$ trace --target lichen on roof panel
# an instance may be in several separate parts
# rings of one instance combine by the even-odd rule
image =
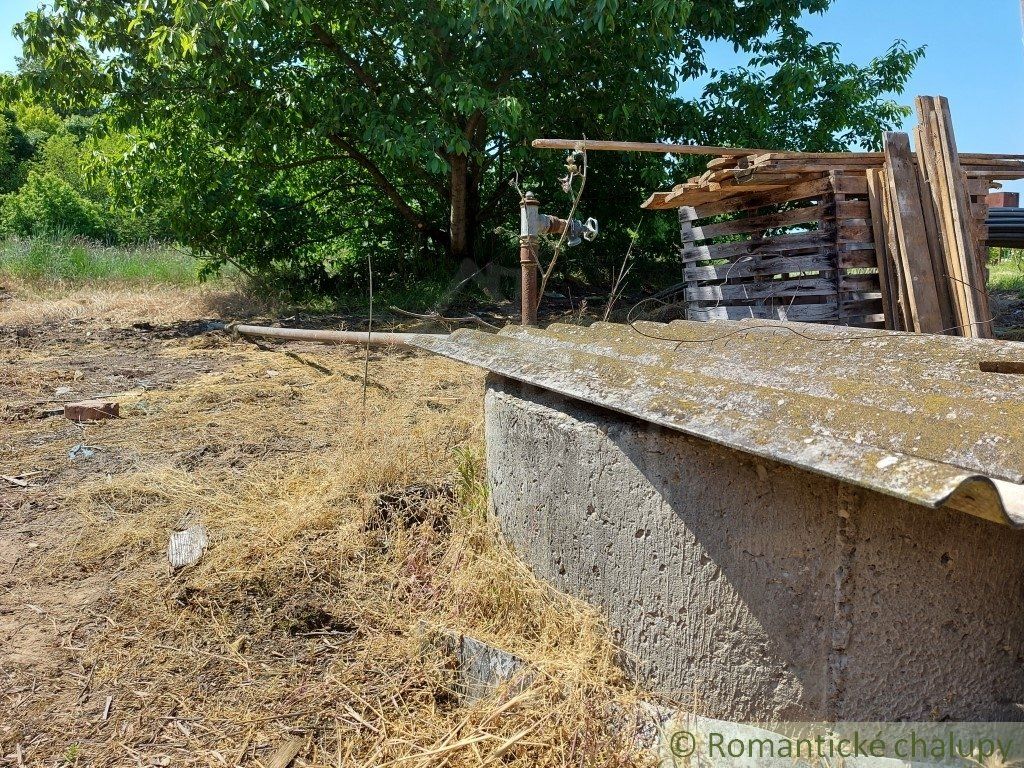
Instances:
[[[787,463],[931,507],[949,503],[972,514],[1012,525],[1024,525],[1024,376],[981,371],[982,361],[1024,364],[1024,349],[1016,343],[758,320],[749,322],[598,324],[587,327],[555,324],[546,329],[510,327],[495,335],[463,329],[446,338],[417,340],[416,345],[567,396],[763,457]]]

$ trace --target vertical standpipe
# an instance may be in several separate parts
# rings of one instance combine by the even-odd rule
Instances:
[[[521,202],[520,262],[521,266],[521,324],[533,326],[537,324],[538,296],[538,277],[539,265],[538,258],[539,202],[532,192],[527,192]]]

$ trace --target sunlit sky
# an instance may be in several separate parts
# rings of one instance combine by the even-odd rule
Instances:
[[[904,101],[910,105],[914,94],[946,95],[950,101],[959,148],[967,152],[1024,153],[1024,48],[1019,0],[836,0],[826,15],[809,17],[806,22],[816,39],[841,43],[845,59],[862,65],[886,50],[895,39],[904,39],[910,46],[927,45],[927,52],[908,85]],[[21,47],[9,30],[28,11],[38,6],[38,0],[0,0],[0,70],[13,70]],[[712,45],[707,53],[709,66],[724,68],[744,62],[729,46]],[[683,91],[691,94],[696,85],[690,83]],[[1006,187],[1024,191],[1024,183]]]

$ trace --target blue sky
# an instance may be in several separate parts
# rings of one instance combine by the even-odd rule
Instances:
[[[844,59],[863,64],[886,49],[897,38],[906,40],[910,46],[927,45],[927,52],[909,84],[904,101],[911,105],[913,94],[946,95],[950,101],[960,151],[1024,153],[1024,49],[1019,0],[837,0],[827,14],[806,20],[816,39],[842,43]],[[0,70],[12,70],[19,47],[9,28],[38,4],[38,0],[0,0]],[[713,46],[709,49],[708,64],[722,68],[741,62],[728,46]],[[1024,183],[1007,187],[1024,190]]]

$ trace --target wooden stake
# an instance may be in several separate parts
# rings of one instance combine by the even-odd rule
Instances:
[[[918,185],[926,234],[928,239],[928,249],[941,312],[943,329],[952,329],[957,328],[959,314],[954,307],[950,291],[950,282],[946,276],[947,270],[942,233],[938,223],[926,162],[921,148],[924,142],[924,133],[920,125],[914,127],[914,138],[917,149],[918,160],[916,164]],[[949,334],[956,331],[948,330]]]
[[[907,278],[903,268],[900,253],[899,240],[895,222],[896,218],[895,207],[891,196],[887,170],[883,171],[880,177],[881,184],[883,216],[885,225],[886,246],[890,259],[889,263],[894,277],[895,288],[893,300],[898,309],[899,322],[898,330],[913,331],[914,327],[910,305],[909,292],[907,286]]]
[[[828,152],[813,153],[745,148],[648,142],[608,141],[539,138],[531,143],[532,148],[570,150],[583,146],[589,151],[617,151],[665,154],[712,155],[723,157],[770,156],[766,159],[798,160],[804,163],[831,161],[824,170],[835,170],[845,162],[868,165],[881,163],[884,159],[884,153],[858,152]],[[1005,165],[1011,169],[1019,166],[1019,161],[1024,160],[1024,154],[1009,154],[965,153],[961,161],[966,165]]]
[[[950,205],[951,181],[947,173],[947,165],[939,138],[939,128],[935,112],[934,99],[930,97],[918,97],[915,101],[921,128],[920,161],[926,165],[937,225],[942,230],[943,266],[941,277],[947,282],[957,335],[970,336],[973,321],[972,312],[958,254],[958,241]]]
[[[754,154],[768,154],[769,150],[752,149],[712,146],[669,144],[652,142],[604,141],[555,139],[535,139],[531,146],[538,149],[553,149],[572,150],[584,145],[587,151],[614,151],[694,155],[712,155],[730,157],[739,157]]]

